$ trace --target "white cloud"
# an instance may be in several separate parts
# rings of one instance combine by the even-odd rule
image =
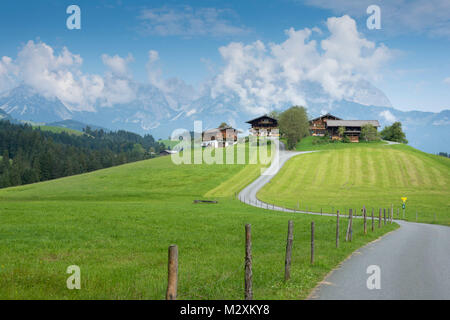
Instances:
[[[3,56],[0,60],[0,94],[2,91],[6,91],[11,89],[17,85],[17,79],[18,69],[11,58],[6,56]]]
[[[112,56],[106,55],[108,54],[103,54],[101,57],[104,64],[110,69],[113,74],[118,76],[121,77],[128,77],[129,75],[129,71],[128,64],[134,60],[133,56],[130,54],[125,58],[123,58],[117,55]]]
[[[385,119],[388,123],[392,123],[398,120],[396,118],[389,110],[386,110],[381,112],[380,113],[379,115]]]
[[[125,103],[131,101],[135,96],[134,87],[128,71],[127,64],[133,60],[130,54],[126,59],[116,55],[111,57],[106,54],[102,55],[102,59],[107,68],[107,72],[102,76],[95,74],[86,74],[81,71],[82,59],[79,55],[72,53],[65,47],[57,54],[52,47],[42,42],[28,41],[24,47],[19,50],[16,60],[4,56],[0,61],[0,91],[8,90],[20,83],[25,84],[47,98],[58,97],[71,111],[82,110],[93,111],[97,103],[103,106],[110,106],[116,103]]]
[[[219,51],[225,63],[224,67],[214,80],[212,94],[214,96],[229,91],[235,92],[247,110],[254,113],[262,113],[289,103],[306,105],[305,96],[300,86],[303,81],[311,81],[320,84],[324,91],[334,100],[349,99],[355,96],[355,84],[364,78],[376,79],[381,68],[391,56],[390,50],[382,44],[378,46],[364,38],[358,33],[355,21],[348,16],[338,18],[328,18],[327,23],[329,36],[321,41],[319,49],[317,42],[311,38],[312,30],[307,28],[300,30],[290,29],[286,31],[287,38],[284,42],[277,44],[271,43],[267,45],[260,41],[248,44],[233,42],[220,48]]]
[[[305,0],[306,4],[330,10],[337,14],[348,14],[355,17],[365,18],[369,16],[366,12],[367,7],[374,4],[380,5],[381,13],[381,28],[387,32],[394,34],[409,33],[413,32],[427,34],[431,36],[450,36],[450,1],[446,0],[379,0],[381,1],[365,0],[352,1],[344,0]]]
[[[444,79],[443,82],[449,85],[450,85],[450,77],[448,77]]]
[[[142,22],[141,27],[144,33],[162,36],[181,36],[185,37],[200,36],[231,36],[248,33],[248,29],[244,27],[235,24],[236,16],[232,10],[227,9],[205,8],[194,8],[187,6],[154,8],[150,9],[143,9],[139,17]]]

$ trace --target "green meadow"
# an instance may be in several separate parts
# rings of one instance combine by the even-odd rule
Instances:
[[[83,135],[83,132],[79,131],[74,129],[61,127],[44,125],[35,125],[34,127],[37,129],[44,131],[48,131],[54,133],[60,133],[64,132],[68,134],[77,135]]]
[[[344,242],[347,218],[341,218],[341,246],[335,249],[335,218],[278,212],[251,207],[234,199],[234,194],[259,175],[262,165],[206,165],[175,165],[167,156],[45,182],[0,190],[0,299],[164,299],[167,281],[167,252],[169,244],[177,244],[179,248],[179,299],[244,299],[244,225],[249,222],[252,226],[254,299],[304,299],[322,278],[359,247],[398,227],[396,224],[388,224],[364,236],[360,219],[355,220],[353,242]],[[291,281],[284,282],[284,260],[288,219],[294,220],[294,237]],[[81,267],[81,290],[66,289],[66,268],[72,264]],[[316,226],[315,264],[310,266],[310,224],[313,220]],[[218,204],[193,204],[195,199],[217,199]]]
[[[274,179],[259,192],[258,196],[261,200],[287,207],[305,209],[315,211],[334,212],[338,210],[348,213],[349,208],[356,209],[359,215],[361,209],[364,205],[371,214],[372,207],[377,215],[379,209],[394,206],[394,216],[410,221],[422,222],[450,225],[450,159],[425,153],[405,145],[387,145],[382,142],[364,143],[333,143],[321,145],[313,144],[310,136],[297,146],[297,150],[319,150],[319,152],[300,155],[289,160]],[[405,212],[403,213],[401,197],[407,197]]]

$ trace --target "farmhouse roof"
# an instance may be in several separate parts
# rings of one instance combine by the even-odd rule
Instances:
[[[278,120],[265,114],[266,115],[261,116],[251,120],[247,121],[246,122],[246,123],[250,123],[254,122],[263,118],[267,118],[272,120],[276,122],[278,121]]]
[[[330,114],[331,113],[326,113],[328,114],[325,114],[310,120],[311,121],[319,120],[320,119],[326,117],[330,117],[335,119],[336,120],[343,120],[340,118],[335,116]]]
[[[375,127],[380,127],[378,120],[328,120],[327,123],[327,127],[341,127],[339,126],[348,127],[361,127],[367,124],[371,124]]]

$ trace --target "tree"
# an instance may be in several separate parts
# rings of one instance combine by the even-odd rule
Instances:
[[[220,129],[229,127],[229,126],[226,122],[222,122],[219,126]]]
[[[280,116],[280,112],[275,110],[271,111],[268,115],[270,117],[278,120]]]
[[[287,145],[288,149],[293,149],[300,140],[304,137],[308,135],[309,131],[309,124],[306,109],[303,107],[298,106],[294,106],[281,113],[278,122],[281,134],[287,139]]]
[[[346,128],[342,126],[341,125],[338,129],[338,133],[339,137],[343,138],[345,134]]]
[[[387,126],[380,132],[382,139],[390,141],[398,142],[407,144],[409,142],[408,141],[404,132],[403,133],[401,122],[394,122],[391,126]]]
[[[379,140],[379,136],[376,127],[370,124],[365,124],[361,129],[361,139],[365,140],[366,141],[374,141]]]

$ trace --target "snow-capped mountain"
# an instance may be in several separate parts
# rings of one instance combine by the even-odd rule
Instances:
[[[22,85],[0,95],[0,108],[13,118],[26,121],[41,122],[51,122],[73,118],[72,112],[57,98],[47,98],[34,91],[31,87]]]

